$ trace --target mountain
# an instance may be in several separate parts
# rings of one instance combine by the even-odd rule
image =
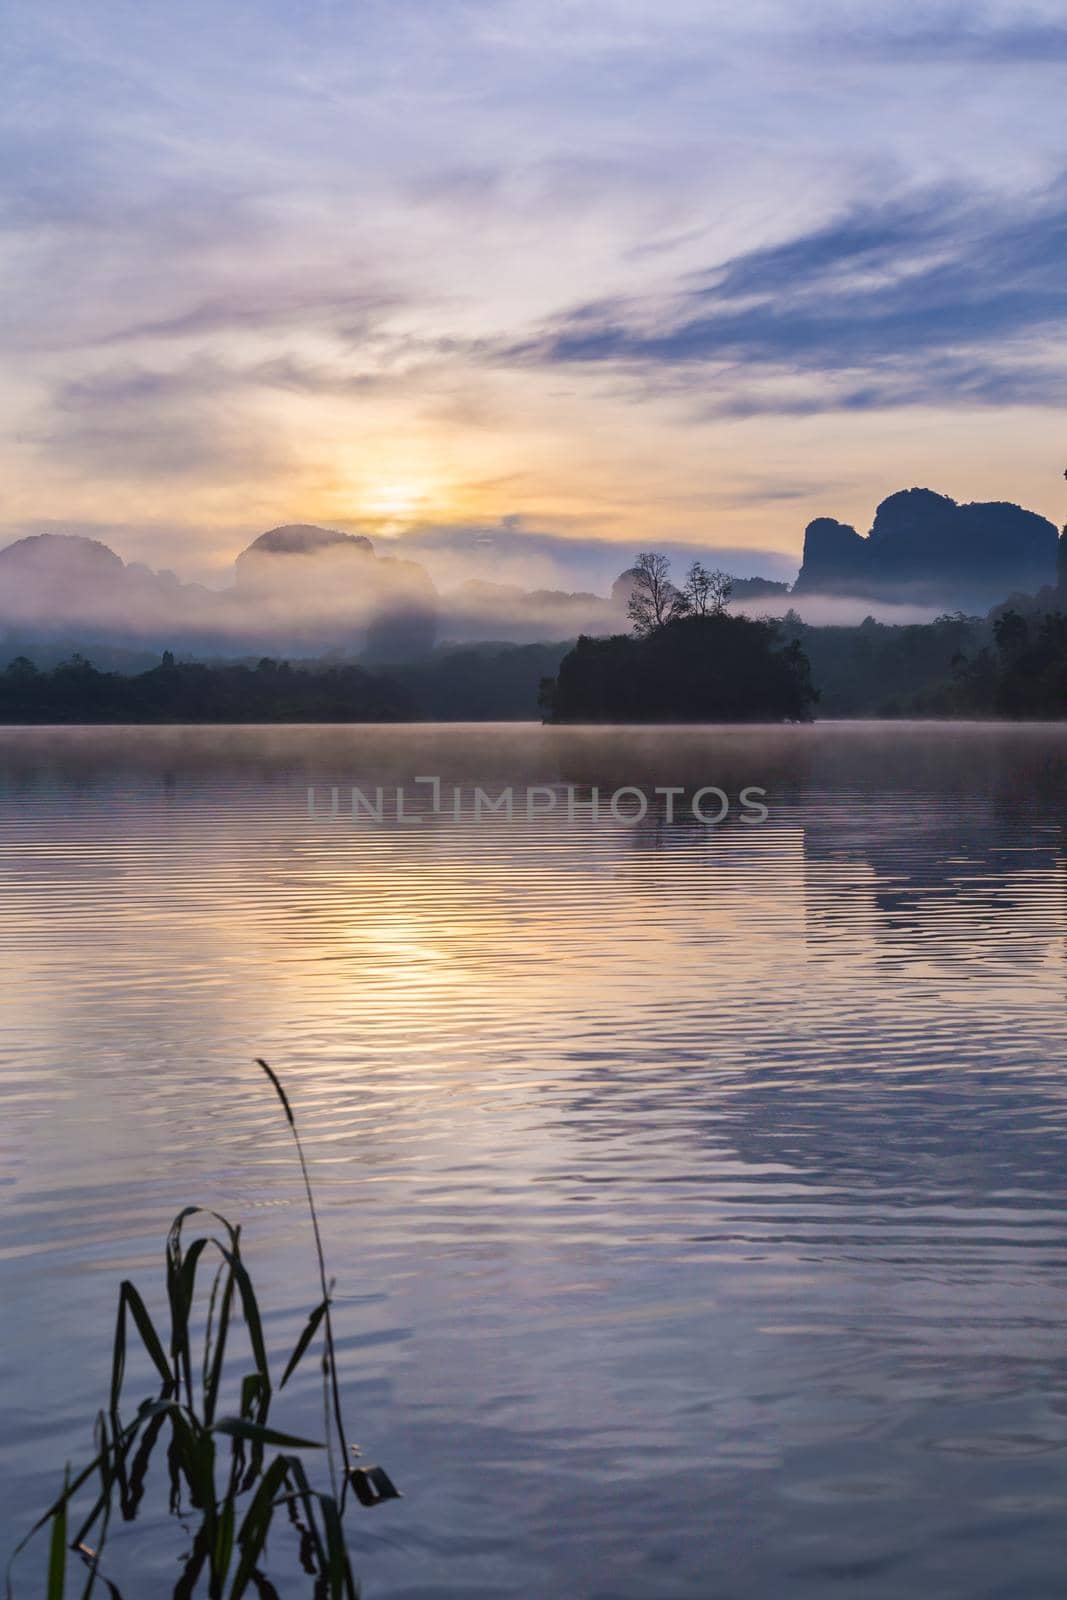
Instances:
[[[32,605],[37,601],[47,602],[61,609],[85,595],[86,590],[95,591],[112,589],[121,582],[126,569],[122,560],[103,543],[87,538],[54,534],[42,534],[23,538],[0,551],[0,603],[13,599]]]
[[[0,628],[34,627],[51,633],[78,627],[89,637],[108,632],[129,637],[170,618],[172,625],[183,625],[191,610],[202,611],[211,594],[197,585],[182,585],[172,572],[154,572],[140,563],[127,564],[104,543],[81,536],[50,533],[23,538],[0,551]]]
[[[997,502],[963,504],[921,487],[894,493],[879,505],[869,534],[864,538],[852,527],[828,517],[816,518],[806,528],[803,562],[793,594],[856,595],[891,601],[984,609],[1012,590],[1036,590],[1055,581],[1058,531],[1049,520],[1013,504]]]
[[[439,598],[427,572],[419,563],[377,555],[369,538],[303,523],[269,529],[238,555],[235,565],[236,594],[276,613],[281,626],[291,621],[333,632],[339,645],[361,644],[368,657],[386,661],[405,660],[425,654],[435,644]]]
[[[269,559],[274,557],[363,556],[374,557],[373,545],[367,537],[304,524],[278,526],[259,536],[237,556],[235,563],[236,580],[239,587],[255,587],[261,580],[271,585],[282,573],[281,565]]]
[[[48,533],[24,538],[0,551],[0,654],[29,653],[43,661],[55,659],[57,651],[90,651],[95,659],[118,659],[113,652],[176,649],[206,658],[261,653],[310,656],[329,649],[389,661],[415,659],[434,646],[439,598],[427,573],[419,563],[378,556],[368,539],[310,525],[290,525],[264,533],[236,558],[234,586],[214,590],[123,560],[104,543],[79,536]]]
[[[789,582],[769,579],[757,576],[746,578],[732,578],[731,600],[736,603],[741,601],[780,598],[787,595],[792,591]]]
[[[790,594],[792,588],[788,582],[768,579],[760,576],[752,576],[745,578],[731,577],[731,598],[737,608],[737,603],[778,600]],[[623,571],[611,586],[611,606],[624,617],[632,593],[637,572],[634,567]]]

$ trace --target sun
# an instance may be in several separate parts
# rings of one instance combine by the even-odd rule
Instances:
[[[414,480],[396,478],[369,485],[362,497],[365,513],[373,517],[396,522],[411,520],[424,510],[430,498],[429,485]]]

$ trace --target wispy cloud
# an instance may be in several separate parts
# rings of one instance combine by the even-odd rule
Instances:
[[[238,413],[231,400],[241,378],[206,356],[175,371],[154,370],[126,364],[62,383],[51,395],[45,413],[29,435],[41,451],[62,461],[66,471],[92,471],[97,478],[177,483],[191,479],[200,481],[255,470],[274,476],[284,469],[286,452],[284,436],[255,410],[247,395]]]
[[[975,15],[973,8],[960,7],[946,16],[906,20],[903,25],[860,28],[848,33],[841,42],[845,51],[871,59],[890,60],[916,65],[950,62],[981,63],[993,67],[1046,66],[1054,69],[1067,61],[1067,22],[1030,16],[1004,21]]]
[[[401,296],[378,289],[343,288],[338,285],[299,285],[284,281],[276,284],[235,284],[172,314],[124,323],[99,340],[100,345],[149,340],[180,340],[234,332],[271,330],[280,333],[287,327],[307,328],[323,321],[350,341],[372,332],[379,317],[401,303]]]
[[[1025,202],[964,195],[947,189],[855,208],[830,222],[769,247],[746,252],[703,274],[689,276],[667,293],[578,306],[531,339],[510,348],[507,355],[521,362],[613,366],[633,372],[702,372],[685,382],[706,390],[709,407],[730,415],[885,407],[952,402],[967,404],[1059,404],[1067,395],[1067,371],[1049,353],[1047,340],[1060,338],[1067,313],[1067,186],[1062,185]],[[818,380],[798,390],[788,380]]]
[[[440,585],[491,572],[497,580],[534,586],[606,591],[617,576],[632,564],[638,552],[632,540],[608,537],[561,536],[536,527],[520,516],[509,516],[493,524],[458,523],[415,527],[396,542],[398,548],[425,561]],[[676,545],[671,541],[659,542],[681,567],[697,553],[705,560],[741,576],[755,575],[793,580],[797,563],[775,550],[738,547],[706,538],[698,544]]]

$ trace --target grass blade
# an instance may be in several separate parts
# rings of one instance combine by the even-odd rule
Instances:
[[[290,1125],[295,1130],[295,1119],[286,1093],[278,1077],[266,1061],[261,1058],[256,1058],[257,1063],[267,1076],[274,1088],[283,1108]]]
[[[324,1314],[325,1321],[324,1392],[328,1422],[331,1406],[341,1457],[340,1509],[343,1513],[348,1484],[347,1468],[350,1454],[341,1404],[335,1357],[335,1347],[330,1310],[331,1289],[327,1279],[324,1251],[308,1166],[299,1133],[289,1101],[275,1073],[262,1058],[257,1058],[257,1063],[269,1078],[281,1101],[290,1125],[301,1169],[310,1216],[318,1264],[322,1297],[326,1307]],[[331,1481],[337,1496],[337,1477],[328,1425],[326,1444]]]
[[[286,1457],[289,1476],[294,1485],[295,1497],[302,1505],[306,1521],[303,1527],[302,1555],[306,1558],[305,1571],[325,1573],[327,1559],[314,1512],[314,1496],[302,1463],[298,1457]]]
[[[213,1577],[220,1593],[228,1571],[233,1551],[235,1520],[234,1500],[232,1496],[227,1496],[223,1503],[218,1525],[212,1559]]]
[[[285,1385],[302,1358],[315,1334],[329,1306],[329,1300],[323,1300],[311,1313],[291,1356],[279,1385],[279,1390],[284,1389]]]
[[[320,1499],[327,1546],[327,1575],[330,1600],[359,1600],[342,1531],[340,1515],[336,1501],[331,1497],[323,1495]]]
[[[54,1516],[50,1546],[46,1595],[47,1600],[64,1600],[67,1545],[67,1509],[69,1494],[69,1467],[64,1478],[64,1492],[59,1508]]]
[[[213,1425],[209,1432],[285,1448],[298,1448],[319,1449],[323,1448],[322,1443],[294,1436],[275,1430],[241,1417],[230,1417],[221,1420]]]
[[[288,1465],[283,1457],[277,1457],[263,1476],[239,1530],[237,1541],[241,1554],[229,1600],[240,1600],[253,1576],[254,1569],[265,1544],[273,1516],[275,1495],[288,1478]]]
[[[140,1294],[129,1280],[124,1280],[121,1285],[113,1352],[111,1391],[111,1412],[117,1413],[119,1405],[126,1358],[127,1339],[126,1332],[126,1313],[130,1312],[146,1350],[161,1376],[165,1394],[172,1393],[174,1386],[174,1377],[163,1348]]]

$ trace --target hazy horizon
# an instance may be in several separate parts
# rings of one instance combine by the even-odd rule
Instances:
[[[347,543],[306,554],[260,556],[253,570],[254,544],[211,587],[185,581],[178,572],[123,561],[120,549],[80,537],[31,537],[0,550],[0,668],[16,652],[62,657],[64,649],[173,650],[191,657],[241,656],[259,651],[299,658],[335,652],[358,655],[367,649],[388,660],[418,658],[434,645],[500,641],[520,645],[629,631],[625,599],[614,587],[638,553],[614,544],[602,548],[609,570],[596,589],[576,587],[585,572],[560,558],[550,539],[528,554],[515,533],[509,541],[477,543],[459,557],[448,547],[409,548],[380,541],[367,551]],[[858,624],[867,614],[889,623],[927,622],[946,608],[917,593],[914,603],[873,592],[866,595],[778,592],[735,598],[733,610],[761,616],[797,611],[809,623]],[[695,553],[714,563],[737,553],[673,548],[674,578],[681,584],[687,562]]]

